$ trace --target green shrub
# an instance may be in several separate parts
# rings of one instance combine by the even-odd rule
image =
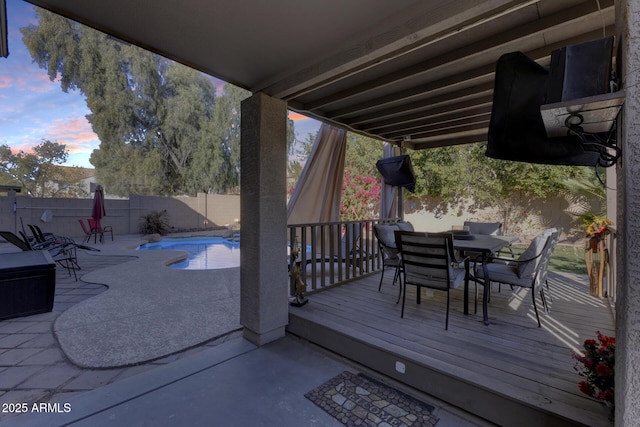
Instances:
[[[147,214],[140,217],[139,228],[140,232],[144,235],[153,234],[166,234],[170,230],[170,226],[168,220],[168,215],[166,210],[160,211],[153,211]]]

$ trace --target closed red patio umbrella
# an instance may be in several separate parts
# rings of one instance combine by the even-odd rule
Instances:
[[[101,220],[106,214],[104,204],[104,193],[102,185],[97,185],[95,190],[93,210],[92,213],[92,217],[95,222],[96,228],[101,229]]]

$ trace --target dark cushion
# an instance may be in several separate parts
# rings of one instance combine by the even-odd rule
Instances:
[[[374,226],[378,239],[382,245],[388,247],[392,248],[396,248],[395,237],[394,232],[400,228],[396,224],[376,224]]]
[[[408,231],[412,232],[415,231],[413,226],[412,223],[404,221],[400,221],[395,224],[400,231]]]

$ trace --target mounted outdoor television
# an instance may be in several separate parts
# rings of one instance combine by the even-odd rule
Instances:
[[[580,81],[586,81],[583,76],[572,77],[576,72],[576,63],[583,64],[590,63],[581,54],[589,56],[596,60],[605,60],[611,47],[610,43],[595,43],[597,55],[591,49],[569,49],[556,54],[555,65],[563,67],[562,74],[557,70],[550,70],[538,64],[519,51],[507,54],[499,58],[496,67],[492,112],[489,127],[486,156],[499,159],[542,164],[581,166],[611,165],[602,160],[607,157],[607,149],[597,144],[585,143],[585,139],[567,131],[561,136],[548,137],[540,110],[542,105],[548,104],[547,96],[556,100],[571,96],[589,96],[600,90],[606,90],[603,83],[610,75],[600,76],[598,85],[594,88],[592,80],[588,80],[589,85],[582,87]],[[595,69],[603,70],[610,65],[610,59],[604,67],[594,62]],[[606,141],[607,134],[599,134],[595,136]],[[555,80],[549,79],[552,73]],[[605,53],[598,51],[604,49]]]

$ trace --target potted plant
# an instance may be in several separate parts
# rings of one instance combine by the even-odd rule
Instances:
[[[589,247],[593,252],[597,252],[598,242],[610,233],[609,226],[615,223],[603,215],[598,215],[591,213],[583,215],[583,222],[585,233],[589,243]]]
[[[615,337],[603,335],[600,331],[597,331],[597,340],[591,339],[585,340],[583,345],[584,349],[584,354],[575,353],[573,357],[578,361],[574,369],[585,379],[579,382],[579,389],[585,394],[597,400],[605,403],[610,408],[610,418],[613,418],[615,399],[615,389],[614,385],[615,373]]]

